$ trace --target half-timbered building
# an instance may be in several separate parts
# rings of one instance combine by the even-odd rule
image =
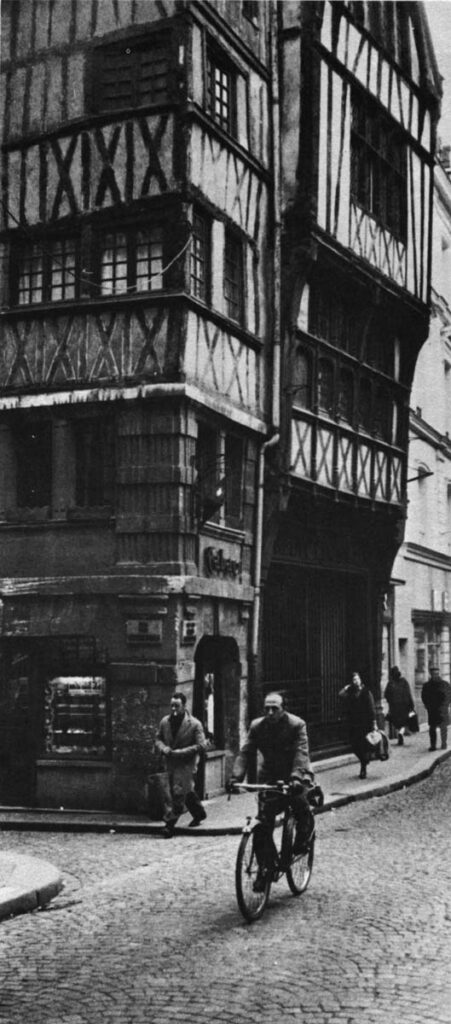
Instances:
[[[185,690],[211,741],[201,783],[205,795],[220,791],[248,711],[254,711],[265,686],[283,689],[290,707],[307,717],[314,754],[342,746],[336,695],[354,666],[378,692],[382,600],[404,524],[408,401],[413,369],[428,326],[431,180],[439,85],[425,18],[420,4],[136,0],[3,0],[2,118],[0,434],[0,524],[1,670],[0,801],[141,810],[150,805],[154,733],[175,685]]]
[[[145,809],[155,730],[175,686],[185,689],[211,740],[203,789],[210,794],[223,787],[225,752],[235,751],[246,686],[254,522],[256,454],[267,432],[266,385],[272,281],[270,249],[269,24],[270,5],[182,3],[171,0],[16,0],[2,4],[2,337],[0,366],[1,578],[2,582],[0,802]]]
[[[277,465],[285,484],[281,500],[269,503],[264,561],[266,575],[262,663],[265,683],[285,689],[291,706],[307,718],[313,750],[332,751],[344,743],[337,692],[357,669],[379,699],[383,605],[393,562],[404,529],[409,395],[416,358],[428,333],[434,136],[440,85],[422,4],[411,3],[316,3],[280,4],[282,68],[281,72],[282,254],[282,416]]]

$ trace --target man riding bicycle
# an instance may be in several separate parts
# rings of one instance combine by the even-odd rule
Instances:
[[[307,796],[308,791],[313,785],[313,773],[310,762],[306,722],[284,710],[282,694],[276,692],[267,694],[264,703],[264,716],[252,721],[247,738],[235,760],[230,785],[243,781],[251,759],[258,752],[263,756],[258,772],[258,783],[274,784],[280,781],[291,783],[290,802],[296,822],[296,834],[294,842],[294,853],[302,853],[313,832],[314,820]],[[258,816],[262,825],[261,836],[256,835],[256,850],[260,871],[254,886],[264,888],[264,874],[269,866],[265,861],[265,853],[268,848],[267,840],[269,829],[272,836],[276,816],[284,807],[283,795],[261,793],[259,797],[259,807]]]

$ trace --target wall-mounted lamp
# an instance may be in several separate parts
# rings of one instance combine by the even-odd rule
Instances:
[[[434,476],[434,472],[423,469],[423,470],[420,468],[418,475],[413,478],[407,479],[407,483],[413,482],[417,480],[422,480],[428,477]]]

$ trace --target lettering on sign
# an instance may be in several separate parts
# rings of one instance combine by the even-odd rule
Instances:
[[[242,569],[241,561],[225,556],[223,549],[216,549],[212,547],[205,548],[204,556],[205,566],[207,574],[213,576],[221,576],[235,578],[241,575]]]

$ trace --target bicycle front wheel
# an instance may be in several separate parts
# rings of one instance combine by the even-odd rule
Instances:
[[[251,922],[261,917],[268,901],[271,883],[271,875],[269,871],[265,871],[263,881],[254,846],[254,835],[252,831],[243,834],[238,850],[237,856],[235,877],[237,901],[241,912],[246,921]]]
[[[299,854],[293,854],[291,861],[286,870],[287,881],[291,891],[295,896],[300,895],[306,890],[309,883],[312,871],[314,858],[315,836],[314,832],[306,846],[306,850]]]

